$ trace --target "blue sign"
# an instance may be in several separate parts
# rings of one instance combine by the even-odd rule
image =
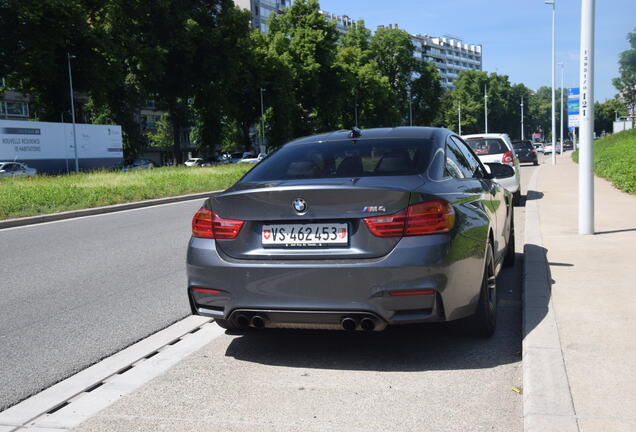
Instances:
[[[568,125],[570,129],[574,128],[579,126],[579,115],[580,101],[579,97],[580,93],[580,88],[568,88]]]

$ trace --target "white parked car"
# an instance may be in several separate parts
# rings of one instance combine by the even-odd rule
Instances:
[[[29,177],[37,175],[37,170],[35,168],[31,168],[26,165],[22,163],[16,162],[0,162],[0,177],[18,177],[16,176],[25,177]]]
[[[478,134],[461,136],[470,146],[483,163],[497,163],[506,164],[512,167],[515,173],[511,178],[500,178],[495,180],[507,190],[513,194],[513,204],[518,205],[521,199],[520,176],[519,161],[515,154],[511,140],[507,134],[493,133],[487,134]]]
[[[544,144],[543,148],[543,152],[545,155],[550,154],[552,153],[553,149],[553,148],[552,144]]]
[[[252,157],[243,158],[238,162],[241,163],[251,163],[255,164],[267,157],[267,154],[265,153],[259,153],[259,154],[256,158]]]
[[[190,158],[185,162],[185,166],[192,167],[200,166],[203,163],[203,159],[201,158]]]

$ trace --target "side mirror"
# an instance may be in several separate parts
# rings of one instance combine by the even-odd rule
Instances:
[[[491,175],[496,179],[508,178],[514,176],[515,172],[511,166],[505,164],[495,163],[486,163],[487,169],[490,169]]]

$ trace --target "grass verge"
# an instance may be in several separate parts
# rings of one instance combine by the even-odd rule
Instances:
[[[0,220],[11,218],[21,217],[94,207],[200,192],[225,189],[237,181],[253,165],[237,164],[205,168],[173,167],[166,167],[128,172],[99,171],[61,176],[39,176],[32,178],[0,178]]]
[[[594,170],[595,174],[608,180],[617,188],[625,192],[632,194],[636,194],[636,129],[621,132],[610,136],[605,137],[594,142]],[[578,163],[578,150],[572,154],[573,160]]]

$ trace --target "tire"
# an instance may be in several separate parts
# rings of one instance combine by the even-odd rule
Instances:
[[[535,160],[533,163],[534,166],[538,166],[539,165],[538,160]]]
[[[503,262],[504,266],[509,267],[514,266],[516,260],[515,245],[515,240],[514,217],[514,213],[511,209],[511,218],[510,231],[509,235],[507,248],[505,257]]]
[[[521,199],[521,191],[519,190],[514,193],[513,194],[513,198],[512,202],[513,206],[519,206]]]
[[[487,247],[485,263],[480,292],[480,296],[475,314],[465,320],[465,328],[468,333],[474,336],[486,338],[494,334],[496,327],[497,301],[495,266],[492,245],[489,243]]]

